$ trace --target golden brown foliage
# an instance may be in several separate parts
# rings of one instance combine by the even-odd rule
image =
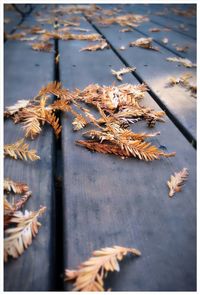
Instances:
[[[175,174],[173,175],[171,175],[170,180],[166,182],[168,186],[170,191],[169,192],[169,197],[173,197],[176,192],[180,192],[182,190],[182,186],[184,182],[185,182],[188,177],[189,173],[187,168],[183,168],[181,171],[173,173]]]
[[[120,271],[120,269],[118,261],[122,260],[124,256],[130,253],[136,256],[140,256],[141,255],[140,251],[134,248],[127,248],[119,246],[112,246],[114,247],[109,247],[94,251],[91,258],[81,264],[77,270],[65,270],[65,280],[69,281],[70,280],[75,280],[74,287],[73,291],[104,291],[104,279],[108,271]]]
[[[165,59],[168,60],[166,61],[177,62],[183,65],[184,66],[189,68],[196,67],[196,64],[194,64],[188,59],[177,57],[170,57]]]
[[[82,51],[94,51],[108,49],[109,47],[109,46],[106,41],[101,41],[100,43],[93,45],[89,45],[79,50]]]
[[[26,143],[24,143],[24,139],[21,139],[16,142],[12,144],[8,144],[4,145],[4,155],[7,156],[11,157],[15,159],[28,160],[34,161],[40,159],[40,157],[36,154],[36,150],[29,150],[29,145]]]
[[[45,43],[39,42],[41,43],[36,43],[32,44],[32,49],[38,51],[51,52],[53,45],[50,43]]]
[[[159,48],[158,47],[154,47],[152,44],[153,39],[151,38],[140,38],[135,41],[130,42],[129,45],[129,46],[134,47],[134,46],[139,47],[146,48],[144,49],[149,49],[157,51],[159,51]]]
[[[128,68],[123,68],[118,71],[116,71],[112,69],[111,70],[112,73],[115,77],[116,75],[117,80],[121,81],[123,80],[122,75],[124,75],[124,74],[132,72],[136,70],[136,68],[130,67],[126,67]]]
[[[22,194],[28,191],[29,189],[28,185],[26,183],[18,182],[12,180],[8,178],[7,178],[5,179],[4,180],[4,191],[8,193],[10,192],[14,192],[16,194]]]
[[[9,228],[4,231],[5,238],[4,239],[4,259],[6,263],[8,260],[8,256],[12,256],[14,258],[18,258],[24,252],[26,248],[31,245],[32,241],[32,238],[35,237],[38,232],[38,230],[41,225],[38,221],[38,217],[44,213],[46,209],[46,207],[41,207],[38,211],[34,212],[31,212],[25,211],[25,214],[19,211],[15,212],[12,216],[9,222],[17,226]]]

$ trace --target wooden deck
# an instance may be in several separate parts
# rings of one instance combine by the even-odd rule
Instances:
[[[162,132],[159,136],[151,140],[157,147],[164,147],[166,152],[176,152],[176,157],[150,162],[140,161],[134,158],[123,160],[116,156],[90,152],[74,143],[76,139],[81,139],[81,132],[73,132],[71,114],[61,115],[62,131],[61,138],[57,141],[51,128],[46,127],[36,140],[30,142],[31,147],[36,149],[40,155],[41,161],[27,163],[6,158],[4,162],[4,176],[30,184],[33,197],[27,202],[26,209],[37,210],[40,205],[47,206],[47,211],[42,220],[42,227],[30,247],[17,260],[9,259],[4,268],[4,291],[45,291],[72,290],[72,285],[63,281],[64,268],[73,269],[90,257],[92,251],[108,246],[117,245],[138,248],[142,253],[142,257],[126,259],[120,264],[121,268],[120,273],[110,273],[105,285],[115,291],[196,291],[196,102],[196,98],[182,87],[166,87],[167,79],[172,76],[179,76],[187,72],[191,73],[195,82],[196,76],[196,68],[188,68],[166,61],[166,57],[184,57],[196,64],[196,18],[172,14],[172,5],[98,5],[105,9],[120,8],[119,14],[135,13],[148,15],[149,21],[143,23],[132,31],[124,33],[120,32],[121,27],[116,24],[104,27],[83,14],[74,14],[81,17],[80,28],[90,29],[89,33],[100,33],[110,45],[109,49],[93,52],[79,50],[92,42],[74,40],[66,41],[54,39],[52,43],[59,56],[59,63],[55,65],[55,51],[48,53],[33,51],[27,43],[17,40],[6,40],[4,50],[4,106],[13,105],[19,99],[27,99],[33,97],[41,87],[52,81],[57,80],[65,87],[71,90],[78,88],[82,89],[93,82],[102,85],[120,84],[111,73],[111,69],[118,70],[126,66],[136,67],[136,71],[123,76],[123,83],[146,83],[149,89],[142,104],[166,112],[165,123],[157,123],[153,130]],[[6,16],[16,21],[5,27],[8,33],[20,33],[20,28],[15,25],[19,23],[24,26],[38,25],[35,17],[38,12],[44,17],[51,14],[51,9],[60,5],[35,5],[34,10],[22,19],[18,13],[18,22],[16,18],[16,12],[7,12]],[[189,169],[189,178],[182,191],[169,200],[166,182],[171,175],[184,167]],[[23,137],[24,133],[20,125],[14,125],[11,120],[4,120],[4,136],[5,144],[14,142]],[[146,36],[154,38],[153,45],[159,47],[160,52],[127,46],[129,42]],[[138,122],[135,129],[149,132],[149,128],[144,123]],[[189,46],[188,52],[177,52],[174,43],[180,46]],[[153,33],[148,30],[155,27],[172,30]],[[175,5],[183,11],[195,5]],[[54,26],[46,23],[43,27],[52,32]],[[169,9],[164,15],[156,15],[165,8]],[[63,15],[61,19],[67,20],[72,15]],[[163,37],[169,39],[168,45],[162,42]],[[182,30],[180,24],[185,24],[187,30]],[[59,176],[61,180],[59,188],[56,184]],[[120,46],[125,46],[127,50],[120,50]]]

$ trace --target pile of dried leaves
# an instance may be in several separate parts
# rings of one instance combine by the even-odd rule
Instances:
[[[105,153],[114,154],[124,158],[131,157],[135,157],[143,160],[150,161],[164,157],[170,157],[175,155],[175,153],[167,154],[160,150],[155,146],[145,140],[154,136],[158,135],[158,133],[135,133],[129,128],[131,124],[135,123],[140,120],[145,120],[149,127],[153,127],[157,121],[163,122],[164,112],[159,112],[147,107],[142,106],[140,102],[148,88],[143,84],[139,85],[123,84],[119,86],[101,86],[97,84],[88,85],[84,90],[76,89],[73,93],[62,87],[60,83],[52,82],[47,85],[40,90],[36,97],[28,101],[18,101],[14,106],[8,107],[5,112],[5,116],[13,119],[14,123],[22,123],[25,131],[25,137],[29,137],[33,139],[42,132],[42,127],[45,123],[50,124],[58,138],[61,131],[62,127],[55,113],[56,111],[69,112],[75,117],[72,123],[74,130],[79,130],[90,124],[96,128],[83,134],[85,137],[89,137],[89,140],[77,140],[77,144],[85,147],[90,150]],[[97,109],[99,118],[97,118],[87,109],[83,107],[81,103],[92,105]],[[51,94],[58,98],[52,103],[48,103]]]

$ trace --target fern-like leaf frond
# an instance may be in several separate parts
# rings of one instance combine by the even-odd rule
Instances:
[[[16,194],[22,194],[28,191],[29,189],[28,185],[24,183],[20,182],[17,182],[12,180],[8,178],[7,178],[5,179],[4,180],[4,191],[7,192],[11,192],[11,191],[15,193]]]
[[[118,261],[122,260],[124,256],[130,253],[136,256],[140,256],[141,255],[140,251],[134,248],[128,248],[117,246],[112,246],[114,247],[109,247],[94,251],[91,258],[81,264],[77,270],[65,270],[65,280],[75,280],[74,287],[73,291],[104,291],[104,279],[107,273],[107,272],[120,271],[120,269]]]
[[[4,155],[7,156],[11,157],[15,159],[28,160],[34,161],[40,159],[40,157],[36,154],[36,150],[29,150],[29,145],[26,143],[24,143],[24,139],[21,139],[16,142],[12,144],[10,144],[4,145]]]
[[[16,227],[8,228],[10,229],[5,230],[4,235],[5,233],[4,244],[4,259],[6,263],[8,259],[8,256],[12,256],[14,258],[18,258],[32,242],[32,238],[35,237],[38,232],[38,230],[41,225],[38,221],[38,217],[44,213],[46,209],[46,207],[42,207],[38,211],[34,212],[30,212],[26,211],[25,212],[24,216],[23,213],[19,211],[14,214],[10,220],[10,223],[16,224]]]

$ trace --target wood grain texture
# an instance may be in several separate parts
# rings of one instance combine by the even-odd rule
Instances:
[[[106,246],[119,245],[138,248],[142,253],[141,258],[129,258],[121,263],[121,272],[110,275],[106,284],[113,291],[187,291],[196,290],[196,160],[195,151],[179,131],[167,117],[165,123],[158,124],[154,131],[161,130],[161,135],[153,141],[158,147],[164,148],[166,152],[176,151],[176,157],[148,163],[134,159],[123,160],[115,156],[105,155],[91,152],[74,144],[75,140],[81,138],[81,132],[72,132],[72,117],[68,114],[62,117],[63,130],[62,135],[62,144],[64,172],[64,233],[65,267],[73,269],[89,257],[92,251]],[[79,52],[80,49],[90,43],[83,41],[59,41],[61,82],[69,89],[82,88],[91,83],[110,85],[114,82],[118,83],[111,74],[110,69],[118,69],[124,66],[111,49],[97,52]],[[172,173],[182,167],[187,167],[191,173],[182,193],[172,200],[168,198],[168,190],[166,182]],[[159,110],[159,108],[151,97],[147,94],[144,99],[143,104]],[[124,83],[138,83],[132,74],[124,75]],[[134,130],[150,131],[143,123],[134,125]],[[137,61],[140,55],[144,59],[148,54],[141,49],[138,54],[132,55]],[[117,31],[112,27],[113,40],[118,38]],[[88,23],[83,21],[81,27],[93,29]],[[66,289],[71,290],[72,285],[66,285]],[[140,64],[137,69],[140,73]],[[117,48],[121,41],[118,40]]]
[[[17,260],[10,258],[8,263],[4,265],[4,291],[46,291],[54,289],[53,275],[54,270],[53,225],[54,221],[52,169],[53,169],[53,144],[54,136],[51,127],[45,127],[39,137],[35,141],[26,140],[30,145],[30,147],[37,150],[41,160],[34,162],[28,162],[6,158],[4,161],[4,177],[9,177],[16,181],[21,181],[27,183],[32,191],[32,195],[28,201],[24,208],[33,211],[39,209],[40,205],[46,206],[47,210],[41,219],[42,226],[32,244]],[[45,53],[33,51],[30,46],[26,43],[18,41],[8,41],[5,43],[4,56],[4,106],[8,106],[14,104],[19,99],[29,99],[36,95],[41,87],[53,79],[53,61],[54,57],[53,53]],[[25,136],[20,125],[15,125],[12,121],[7,119],[4,123],[4,144],[12,143]],[[29,15],[24,24],[29,25],[35,24],[34,17]]]
[[[168,79],[173,76],[178,77],[187,72],[191,73],[196,82],[196,69],[186,68],[182,66],[178,66],[177,63],[169,62],[165,58],[177,56],[165,48],[155,43],[153,45],[160,48],[160,52],[145,49],[137,47],[129,47],[129,43],[145,36],[136,31],[125,33],[120,33],[118,24],[107,27],[103,27],[97,24],[95,24],[100,31],[117,51],[131,67],[136,67],[136,72],[144,82],[146,82],[153,91],[174,117],[176,117],[179,121],[187,130],[193,138],[196,138],[196,100],[183,88],[179,86],[173,87],[167,87]],[[121,51],[120,47],[125,45],[126,50]]]

